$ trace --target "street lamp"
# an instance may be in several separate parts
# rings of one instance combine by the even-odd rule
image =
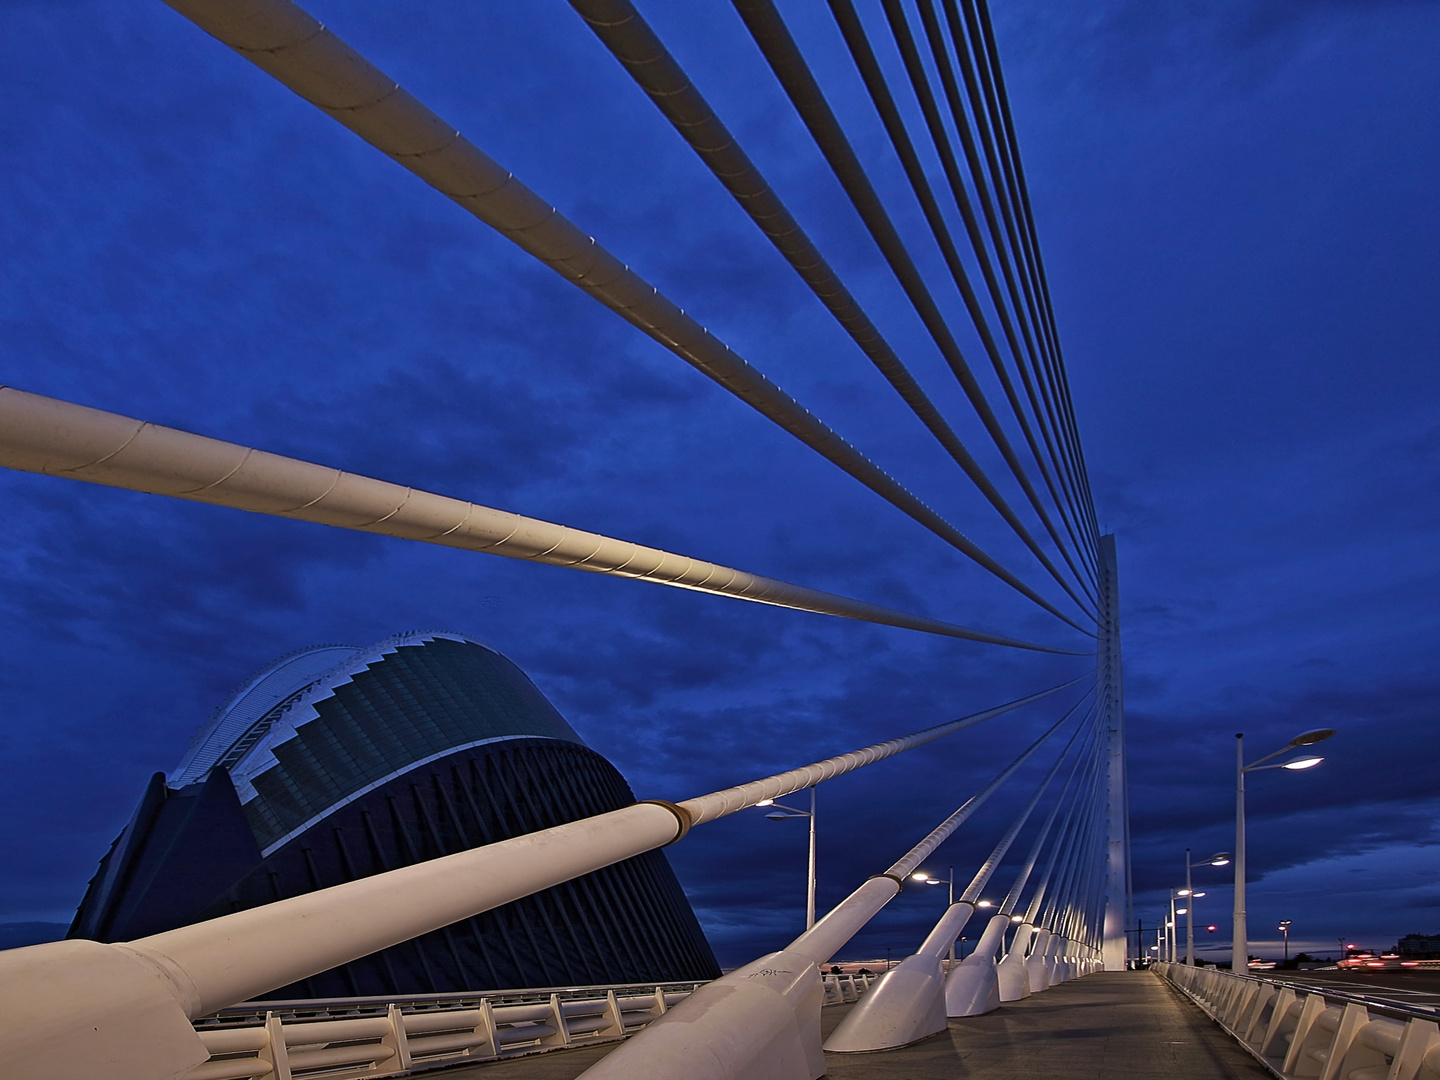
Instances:
[[[794,818],[809,818],[808,872],[806,916],[806,930],[812,929],[815,922],[817,868],[816,863],[816,788],[810,786],[810,809],[807,811],[778,804],[772,799],[761,800],[755,805],[759,807],[774,806],[776,811],[765,815],[767,819],[779,821]]]
[[[1335,735],[1334,729],[1316,729],[1297,736],[1284,747],[1248,765],[1244,764],[1243,733],[1236,733],[1236,821],[1235,876],[1231,972],[1248,970],[1248,949],[1245,900],[1245,821],[1244,810],[1245,788],[1244,778],[1246,773],[1266,769],[1282,768],[1293,771],[1307,769],[1319,764],[1324,758],[1312,755],[1304,755],[1287,762],[1268,765],[1264,763],[1290,750],[1315,744]]]
[[[930,885],[947,884],[947,909],[954,904],[953,886],[954,882],[954,869],[952,865],[949,869],[949,877],[945,879],[936,878],[923,871],[912,874],[912,879]],[[949,961],[953,967],[955,960],[955,944],[952,940],[949,951]]]
[[[1284,936],[1284,961],[1288,964],[1288,935],[1291,924],[1291,920],[1281,920],[1278,928]]]
[[[1218,867],[1228,865],[1230,861],[1230,852],[1217,853],[1206,859],[1192,863],[1190,856],[1190,849],[1186,849],[1186,884],[1182,896],[1197,897],[1205,894],[1193,892],[1191,870],[1196,867],[1206,865]],[[1185,965],[1194,967],[1194,959],[1193,914],[1186,910],[1186,944]],[[1191,908],[1194,904],[1187,904],[1187,908]]]

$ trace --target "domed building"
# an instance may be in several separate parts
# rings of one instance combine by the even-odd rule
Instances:
[[[204,725],[174,772],[153,777],[133,816],[102,861],[79,908],[69,936],[121,942],[620,808],[636,801],[625,780],[607,760],[588,747],[517,666],[487,646],[457,634],[401,635],[369,648],[319,646],[287,656],[250,681]],[[714,978],[720,973],[713,955],[663,853],[656,850],[281,989],[272,998],[389,995]]]

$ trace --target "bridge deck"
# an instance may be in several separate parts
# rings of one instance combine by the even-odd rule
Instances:
[[[1127,1080],[1156,1076],[1184,1076],[1189,1080],[1269,1080],[1269,1074],[1199,1010],[1149,973],[1092,974],[982,1017],[952,1020],[947,1032],[900,1050],[879,1054],[851,1055],[827,1054],[829,1080],[924,1080],[955,1077],[970,1080]],[[617,1043],[502,1062],[458,1067],[432,1074],[448,1080],[573,1080]],[[840,1022],[848,1006],[833,1006],[822,1011],[826,1035]]]

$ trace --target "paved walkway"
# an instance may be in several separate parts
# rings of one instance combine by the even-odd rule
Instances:
[[[1153,1077],[1182,1076],[1189,1080],[1270,1080],[1271,1076],[1202,1012],[1152,974],[1141,972],[1090,975],[981,1017],[952,1020],[946,1032],[908,1047],[885,1053],[854,1055],[827,1054],[828,1077],[832,1080],[1143,1080]],[[465,1066],[429,1073],[438,1080],[573,1080],[617,1045],[554,1052],[503,1062]],[[833,1005],[821,1013],[826,1035],[840,1022],[847,1007]]]

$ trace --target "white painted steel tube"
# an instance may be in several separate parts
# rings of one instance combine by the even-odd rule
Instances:
[[[675,840],[694,820],[710,820],[811,783],[814,770],[837,776],[1063,689],[1056,689],[855,753],[692,801],[705,816],[697,819],[677,805],[645,803],[123,944],[66,941],[0,953],[0,1014],[21,1021],[5,1026],[0,1052],[9,1064],[25,1063],[27,1080],[66,1080],[102,1072],[112,1080],[150,1080],[178,1075],[207,1056],[188,1020]],[[878,910],[900,886],[884,877],[861,891],[846,911]],[[814,927],[813,948],[839,948],[849,936],[839,919]],[[804,979],[783,990],[784,1001],[808,1001],[813,990]],[[95,1038],[61,1038],[79,1016]]]
[[[902,884],[929,855],[971,816],[1021,767],[1032,757],[1068,718],[1068,712],[1037,739],[985,786],[898,860],[882,875],[869,879],[807,932],[792,942],[787,951],[813,956],[817,963],[824,964],[900,890]]]
[[[824,997],[818,970],[899,892],[903,881],[1053,735],[1069,716],[1068,712],[992,780],[882,874],[869,879],[785,949],[767,955],[699,989],[683,1003],[582,1075],[590,1080],[683,1080],[790,1080],[819,1077],[826,1071],[819,1035],[819,1010]],[[755,785],[748,785],[755,800],[763,797]],[[803,776],[792,791],[812,782]]]
[[[978,898],[1076,742],[1089,725],[1081,723],[1074,732],[1019,815],[1012,821],[957,902],[950,905],[917,951],[881,978],[874,989],[849,1013],[825,1044],[827,1050],[852,1053],[869,1052],[905,1045],[944,1030],[947,1016],[976,1016],[998,1008],[1001,998],[995,959],[1010,921],[1008,910],[993,914],[973,954],[942,975],[940,961],[978,906]],[[1020,757],[1022,762],[1074,715],[1085,699],[1081,699],[1033,746]],[[1083,752],[1076,757],[1076,770],[1087,755]]]
[[[993,956],[1009,923],[1008,913],[994,915],[973,955],[951,969],[947,979],[942,973],[941,960],[978,906],[977,898],[1067,754],[1083,724],[1051,767],[1032,799],[1004,834],[958,902],[950,905],[917,951],[888,972],[844,1020],[824,1046],[835,1052],[870,1052],[908,1044],[943,1030],[947,1015],[977,1015],[999,1006],[1000,997]],[[1053,735],[1075,712],[1079,702],[961,811],[969,812]]]
[[[394,484],[10,388],[0,386],[0,466],[473,551],[645,581],[744,600],[970,640],[1048,652],[1061,651],[878,606],[681,555]]]
[[[200,1016],[407,940],[674,841],[683,833],[678,815],[654,802],[641,804],[395,870],[140,939],[123,946],[161,966],[185,992],[184,1006],[189,1017]]]
[[[1076,630],[1095,636],[997,562],[950,523],[806,409],[615,256],[291,0],[165,0],[174,9],[536,258],[915,520]]]
[[[871,877],[808,930],[788,946],[786,951],[808,956],[817,964],[825,964],[900,891],[901,886],[895,875]]]
[[[948,953],[957,938],[964,929],[976,909],[975,904],[965,899],[951,905],[924,940],[917,951],[917,955],[942,957]]]
[[[171,931],[130,943],[128,947],[176,970],[177,985],[194,987],[188,1015],[197,1016],[289,983],[678,839],[682,816],[688,828],[883,759],[1053,693],[1057,688],[921,732],[680,804],[674,810],[652,803],[645,803]],[[962,822],[1041,745],[1046,734],[908,855],[917,863]],[[826,917],[792,947],[815,935],[810,948],[819,948],[883,889],[861,887],[863,895],[841,920]],[[900,887],[882,877],[894,887],[856,927],[864,924]],[[818,962],[823,962],[856,931],[852,929]],[[266,943],[248,950],[249,941]]]

